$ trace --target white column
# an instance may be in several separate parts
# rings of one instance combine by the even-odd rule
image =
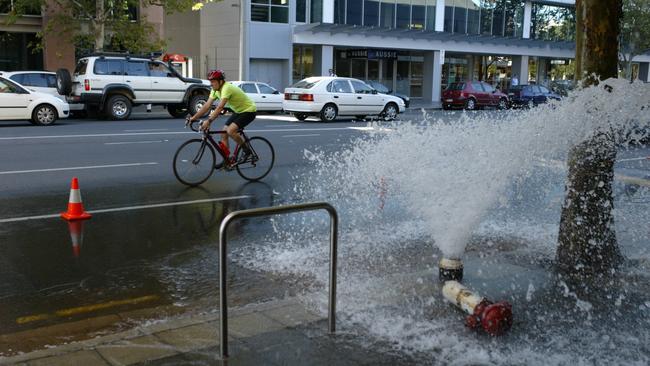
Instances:
[[[639,65],[639,71],[638,78],[642,81],[646,82],[650,82],[650,62],[640,62]]]
[[[320,70],[320,76],[329,76],[329,69],[333,69],[334,55],[334,47],[330,45],[322,45],[321,48],[320,63],[321,61]]]
[[[323,0],[322,21],[324,23],[333,23],[334,21],[334,0]]]
[[[429,51],[425,52],[423,76],[423,98],[425,102],[429,102],[438,107],[441,103],[441,89],[442,69],[442,65],[444,62],[444,51]]]
[[[435,27],[435,31],[443,31],[444,29],[445,11],[445,1],[443,0],[436,0],[436,12]]]
[[[528,69],[529,61],[529,56],[513,56],[512,61],[512,73],[513,77],[516,74],[520,85],[528,84],[529,76],[529,67]]]
[[[530,38],[530,30],[532,22],[531,23],[532,15],[532,2],[530,1],[526,1],[524,7],[523,33],[523,38]]]

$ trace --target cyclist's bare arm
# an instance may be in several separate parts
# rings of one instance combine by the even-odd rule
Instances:
[[[205,115],[209,110],[215,100],[214,98],[209,97],[207,101],[205,102],[203,106],[195,115],[191,116],[190,120],[193,121],[200,119],[200,117]]]
[[[221,113],[224,109],[228,101],[226,98],[222,98],[219,103],[215,110],[210,114],[209,118],[205,121],[203,123],[201,127],[202,130],[209,130],[210,126],[210,125]]]

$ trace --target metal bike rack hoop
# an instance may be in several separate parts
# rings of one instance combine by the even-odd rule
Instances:
[[[274,215],[307,211],[321,210],[325,210],[329,213],[330,219],[330,267],[329,290],[328,328],[330,333],[335,333],[336,285],[338,216],[336,209],[328,203],[324,202],[314,202],[301,204],[259,208],[235,211],[227,215],[221,223],[219,234],[219,270],[220,274],[219,278],[220,296],[220,330],[221,358],[225,360],[228,356],[228,329],[227,306],[227,288],[226,284],[227,270],[226,266],[227,252],[227,229],[232,222],[239,219]]]

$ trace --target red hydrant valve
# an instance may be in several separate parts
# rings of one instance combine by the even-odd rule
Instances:
[[[513,322],[512,307],[509,303],[504,301],[496,303],[490,301],[471,291],[456,281],[447,281],[443,287],[443,296],[448,300],[469,314],[466,318],[466,326],[475,329],[481,327],[489,334],[493,336],[498,336],[503,334],[511,328]]]
[[[509,303],[504,301],[496,303],[492,303],[485,298],[479,305],[475,307],[474,312],[466,318],[466,325],[469,327],[474,329],[480,326],[489,334],[493,336],[498,336],[507,332],[511,327],[513,322],[512,307]]]

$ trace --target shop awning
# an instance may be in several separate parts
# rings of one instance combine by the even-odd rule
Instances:
[[[519,37],[502,37],[482,35],[473,35],[410,29],[396,29],[348,25],[315,23],[297,26],[294,30],[294,43],[317,44],[323,44],[336,46],[389,48],[419,50],[445,50],[449,52],[460,52],[490,54],[521,55],[574,58],[575,54],[575,42],[524,39]]]

